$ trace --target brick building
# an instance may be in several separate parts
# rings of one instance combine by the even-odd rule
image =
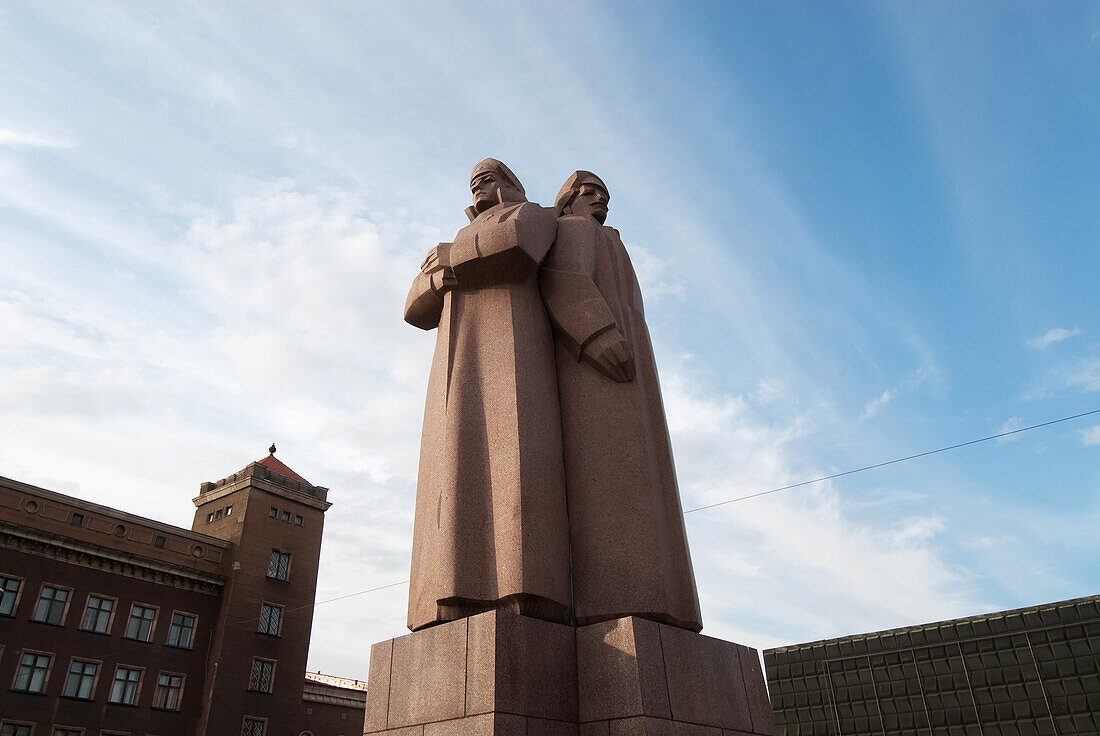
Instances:
[[[778,736],[1083,736],[1100,734],[1100,595],[1039,606],[767,650],[763,654]]]
[[[354,681],[326,680],[305,674],[327,490],[307,481],[271,455],[220,481],[201,485],[190,531],[0,477],[0,736],[349,736],[361,734],[365,693]]]

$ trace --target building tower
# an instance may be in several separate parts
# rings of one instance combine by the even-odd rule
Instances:
[[[324,514],[331,504],[326,500],[328,489],[312,485],[276,458],[273,444],[269,456],[220,481],[201,484],[192,530],[232,542],[229,574],[208,659],[206,677],[208,697],[200,717],[198,733],[252,736],[280,733],[282,728],[301,719],[305,670],[312,623]]]

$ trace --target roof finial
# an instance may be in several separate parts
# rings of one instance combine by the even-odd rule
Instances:
[[[274,443],[273,442],[269,448],[269,454],[274,455],[276,451],[276,447]]]

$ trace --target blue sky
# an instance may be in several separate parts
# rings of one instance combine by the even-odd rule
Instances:
[[[611,212],[642,278],[686,509],[1100,407],[1100,87],[1100,3],[843,3],[223,4],[45,3],[0,5],[0,474],[188,527],[198,483],[223,477],[262,456],[273,439],[290,467],[331,490],[318,600],[406,579],[420,418],[433,338],[400,321],[405,291],[425,251],[463,225],[469,167],[488,155],[508,162],[533,198],[547,204],[574,168],[597,171],[611,188]],[[1100,421],[1096,417],[688,516],[706,632],[760,648],[1096,593],[1100,585]],[[369,643],[403,633],[406,588],[397,587],[317,607],[310,668],[364,677]]]

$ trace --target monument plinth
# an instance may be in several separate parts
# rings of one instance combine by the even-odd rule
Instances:
[[[775,726],[756,650],[646,619],[627,617],[576,628],[497,610],[446,623],[377,644],[372,647],[364,734],[386,736],[773,736]]]
[[[565,182],[552,209],[528,202],[518,178],[500,161],[486,158],[471,173],[470,224],[428,253],[408,295],[404,319],[423,330],[437,329],[436,349],[429,380],[418,478],[408,622],[413,633],[372,646],[364,733],[392,736],[773,736],[775,728],[757,652],[750,648],[701,635],[702,624],[656,369],[636,275],[618,232],[604,225],[609,197],[606,184],[591,172],[577,171]]]

